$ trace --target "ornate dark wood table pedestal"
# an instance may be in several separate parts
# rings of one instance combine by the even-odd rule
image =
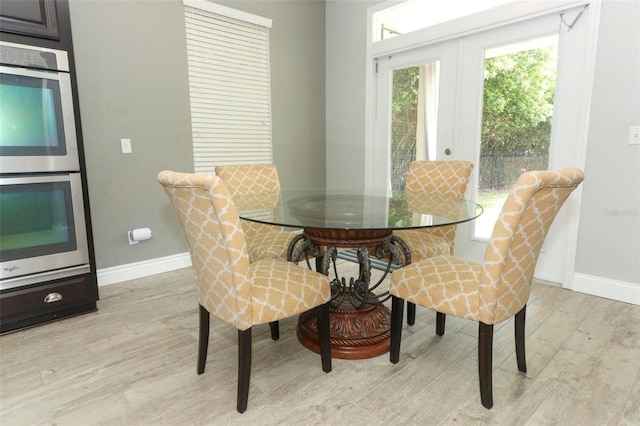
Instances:
[[[389,352],[390,346],[390,311],[385,305],[369,305],[361,309],[356,309],[346,302],[337,307],[330,308],[330,327],[332,351],[332,357],[343,359],[362,359],[371,358]],[[307,311],[299,316],[297,335],[300,342],[306,347],[319,354],[319,348],[316,317]]]
[[[330,266],[334,266],[335,277],[332,281],[332,306],[330,310],[330,332],[333,357],[344,359],[362,359],[375,357],[388,352],[390,345],[390,310],[381,303],[388,298],[387,293],[378,295],[373,292],[387,275],[388,269],[378,283],[371,285],[371,266],[369,260],[370,254],[385,258],[391,263],[400,264],[403,260],[410,261],[410,256],[406,245],[393,236],[391,230],[340,230],[307,229],[293,241],[289,251],[289,259],[297,263],[303,254],[311,249],[319,251],[320,246],[324,248],[325,253],[320,271],[330,276]],[[310,311],[299,316],[297,335],[300,342],[306,347],[319,353],[319,345],[316,318]],[[338,248],[358,248],[359,276],[350,278],[349,282],[340,277],[335,264]],[[397,247],[403,250],[402,256]]]

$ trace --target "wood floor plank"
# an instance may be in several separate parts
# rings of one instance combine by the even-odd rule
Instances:
[[[420,402],[415,397],[422,389],[432,386],[442,375],[446,375],[451,365],[462,359],[467,357],[470,352],[474,350],[476,343],[474,338],[461,333],[455,333],[443,338],[436,336],[428,337],[439,342],[427,351],[414,357],[408,356],[401,347],[400,360],[396,365],[389,363],[389,368],[394,370],[394,376],[388,379],[377,388],[372,390],[356,403],[362,408],[376,407],[376,416],[382,420],[388,420],[402,409],[410,400],[412,404]]]
[[[637,374],[635,384],[628,398],[619,424],[627,426],[634,425],[640,425],[640,374]]]

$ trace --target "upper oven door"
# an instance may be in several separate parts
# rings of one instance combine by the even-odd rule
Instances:
[[[65,72],[48,71],[9,66],[0,66],[0,170],[4,173],[79,171],[79,164],[70,75]]]

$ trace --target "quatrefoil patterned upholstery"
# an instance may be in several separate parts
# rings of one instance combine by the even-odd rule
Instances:
[[[466,191],[467,186],[473,167],[473,163],[469,161],[457,160],[445,160],[441,161],[414,161],[410,165],[406,180],[405,189],[407,200],[411,206],[412,194],[426,193],[463,198]],[[412,262],[441,254],[453,254],[456,225],[412,230],[402,230],[394,231],[394,235],[404,240],[410,248]],[[417,205],[415,211],[420,211]]]
[[[274,259],[264,259],[250,263],[244,234],[236,208],[222,179],[215,175],[200,175],[161,171],[158,179],[174,206],[186,237],[195,274],[198,301],[211,314],[233,325],[240,330],[245,330],[254,325],[272,322],[309,310],[330,300],[330,287],[328,277],[316,272],[285,261]]]
[[[276,207],[279,200],[280,184],[275,164],[252,164],[250,165],[228,165],[215,167],[215,173],[223,179],[233,199],[238,201],[238,207],[242,207],[240,199],[247,196],[260,196],[265,209],[271,210]],[[282,227],[255,222],[241,219],[242,225],[247,242],[249,255],[251,261],[267,258],[272,258],[286,260],[287,256],[287,249],[294,235]]]
[[[390,294],[412,303],[433,309],[438,312],[490,324],[496,324],[513,316],[526,305],[537,260],[545,237],[557,213],[569,195],[583,180],[582,170],[570,168],[557,171],[531,171],[521,175],[506,200],[486,249],[483,265],[446,254],[420,260],[391,274]]]

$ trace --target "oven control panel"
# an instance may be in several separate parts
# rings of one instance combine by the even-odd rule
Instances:
[[[0,42],[0,64],[49,70],[64,71],[69,72],[68,58],[67,52],[51,49],[5,42]]]

